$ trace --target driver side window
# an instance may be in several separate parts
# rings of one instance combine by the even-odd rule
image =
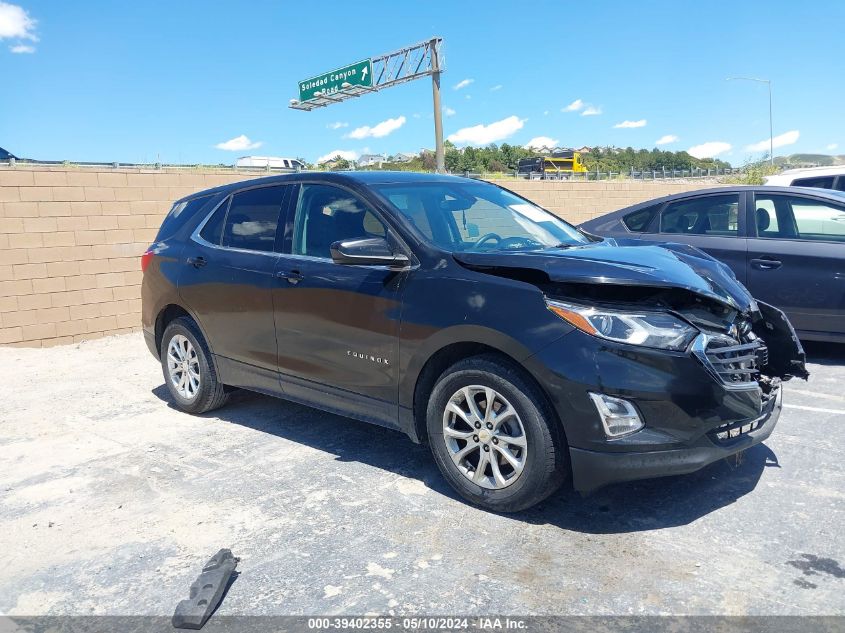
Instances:
[[[343,240],[372,237],[386,237],[386,227],[364,203],[351,193],[334,186],[317,184],[303,184],[300,189],[294,221],[293,254],[331,259],[330,247],[332,243]]]

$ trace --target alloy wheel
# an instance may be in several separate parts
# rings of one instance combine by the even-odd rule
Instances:
[[[478,385],[469,385],[455,392],[449,400],[443,415],[443,437],[452,460],[462,474],[477,485],[489,489],[502,489],[514,483],[523,472],[526,461],[528,448],[524,426],[517,412],[504,396],[492,388]]]
[[[184,398],[190,400],[194,398],[199,390],[201,380],[198,356],[190,340],[181,334],[176,334],[169,342],[167,356],[167,367],[172,386]]]

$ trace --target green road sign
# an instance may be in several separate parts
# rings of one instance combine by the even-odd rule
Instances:
[[[369,58],[344,67],[299,82],[300,100],[302,102],[315,98],[315,92],[321,92],[321,96],[328,96],[339,91],[345,82],[353,86],[364,86],[369,87],[373,86],[372,73],[372,64]]]

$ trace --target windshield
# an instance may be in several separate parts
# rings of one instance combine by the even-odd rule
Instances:
[[[588,243],[589,239],[570,225],[543,209],[497,186],[482,182],[424,182],[411,184],[377,184],[372,187],[389,201],[395,209],[408,218],[427,239],[439,247],[449,251],[472,251],[535,250],[547,248],[572,246]]]

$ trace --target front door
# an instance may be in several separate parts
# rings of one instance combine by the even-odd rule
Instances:
[[[250,368],[259,368],[266,374],[276,376],[276,346],[273,305],[273,292],[277,284],[274,275],[279,256],[275,248],[277,227],[289,185],[281,185],[248,189],[234,194],[225,200],[217,209],[194,233],[183,251],[184,268],[179,279],[179,292],[185,304],[196,317],[222,370],[251,372]],[[250,384],[251,380],[225,376],[229,384]]]
[[[748,288],[755,297],[786,312],[795,329],[805,333],[823,333],[845,334],[845,227],[845,205],[798,194],[786,194],[757,192],[752,209],[757,236],[749,240],[748,253]]]
[[[274,300],[278,346],[278,364],[285,393],[330,408],[335,400],[362,417],[386,424],[396,424],[398,337],[401,312],[401,294],[405,273],[392,271],[384,266],[353,266],[336,264],[331,260],[330,245],[336,241],[363,237],[386,236],[387,226],[370,207],[350,191],[329,184],[300,184],[291,208],[293,226],[286,250],[277,263]]]

